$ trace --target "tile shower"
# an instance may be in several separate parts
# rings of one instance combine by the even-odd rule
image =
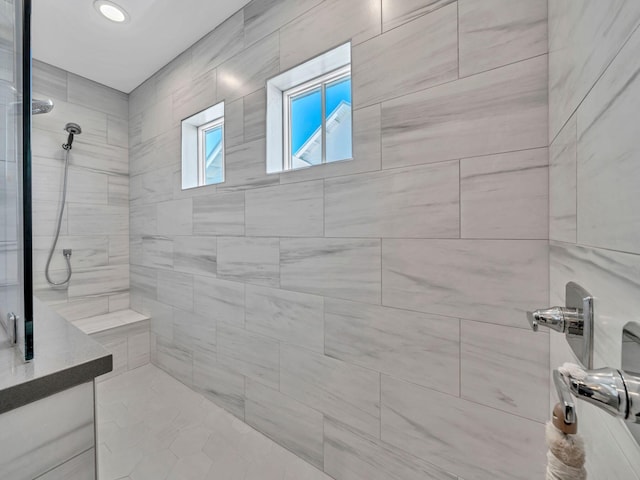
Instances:
[[[521,9],[507,9],[505,2],[436,2],[422,9],[394,2],[358,1],[252,2],[133,91],[129,101],[131,252],[131,307],[151,316],[152,362],[335,478],[355,478],[362,458],[382,464],[367,478],[388,478],[401,463],[406,472],[398,478],[421,478],[426,470],[435,478],[504,478],[532,478],[544,466],[543,424],[549,412],[548,336],[530,333],[523,319],[527,305],[548,302],[547,151],[547,2],[521,2]],[[270,77],[350,39],[353,46],[354,160],[272,175],[265,174],[265,83]],[[223,99],[225,104],[227,178],[223,184],[183,192],[180,187],[180,120]],[[495,39],[495,30],[507,31],[518,43]],[[464,426],[449,420],[464,414]]]
[[[593,138],[620,124],[597,120],[609,87],[615,87],[638,35],[640,11],[630,0],[615,0],[620,16],[608,23],[584,26],[585,20],[606,18],[606,8],[594,0],[569,5],[547,0],[254,0],[127,95],[40,62],[34,62],[33,93],[56,101],[54,112],[33,119],[35,293],[71,321],[129,308],[151,316],[151,363],[335,479],[542,479],[545,462],[544,426],[556,394],[550,387],[550,368],[571,357],[557,336],[529,331],[524,312],[536,305],[561,302],[562,287],[575,271],[592,283],[605,267],[633,280],[637,249],[631,231],[612,236],[589,228],[599,207],[614,219],[613,205],[598,206],[575,202],[576,163],[601,171],[588,152],[596,148]],[[266,80],[348,40],[352,42],[354,160],[276,174],[265,174]],[[181,190],[180,120],[225,100],[226,181],[220,185]],[[68,120],[82,124],[83,132],[74,145],[68,201],[60,246],[73,249],[74,278],[69,290],[50,290],[42,277],[60,190],[62,128]],[[624,430],[585,408],[584,430],[605,432],[591,452],[590,472],[604,478],[613,466],[596,449],[607,447],[627,460],[616,464],[618,478],[640,478],[635,446]],[[594,58],[581,58],[577,44],[591,41],[594,30],[607,38]],[[591,189],[611,188],[610,178],[587,182],[581,202]],[[596,353],[602,365],[616,363],[603,344]],[[633,186],[624,184],[619,189],[632,204]],[[566,25],[577,25],[575,36],[565,35]],[[632,211],[623,211],[629,223],[638,222]],[[566,45],[575,64],[562,57]],[[633,290],[624,291],[633,306]]]

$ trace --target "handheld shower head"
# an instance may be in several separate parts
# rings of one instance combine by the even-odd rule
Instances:
[[[77,124],[71,122],[66,124],[64,130],[68,132],[68,136],[67,143],[63,145],[64,150],[69,150],[72,148],[72,144],[74,139],[74,135],[77,135],[82,133],[81,127]]]

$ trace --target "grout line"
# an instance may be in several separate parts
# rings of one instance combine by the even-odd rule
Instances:
[[[640,28],[640,24],[638,24],[628,36],[610,60],[602,70],[596,79],[574,109],[568,114],[566,121],[562,124],[553,138],[549,138],[549,145],[555,142],[555,141],[572,117],[576,114],[576,125],[577,123],[577,115],[578,111],[582,105],[589,96],[591,92],[596,86],[608,70],[611,65],[617,58],[623,49],[624,49],[631,39]],[[549,81],[549,91],[552,89]],[[550,56],[551,52],[549,51],[548,55]],[[577,138],[577,131],[576,136]]]
[[[446,81],[400,95],[387,98],[378,102],[382,104],[387,103],[426,92],[433,89],[458,82],[491,72],[530,61],[548,55],[548,53],[543,53],[522,59],[475,73],[465,76]],[[375,105],[376,103],[360,105],[358,109],[366,108]]]
[[[460,15],[459,2],[456,2],[457,16],[457,69],[458,79],[460,79]]]

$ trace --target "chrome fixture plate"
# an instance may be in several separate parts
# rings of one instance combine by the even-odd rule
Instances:
[[[640,377],[640,323],[631,322],[624,326],[622,337],[622,350],[621,367],[623,371]],[[640,444],[640,424],[628,424],[629,429],[638,444]]]
[[[584,368],[591,369],[593,365],[593,298],[584,288],[573,282],[568,282],[566,286],[564,307],[557,306],[549,308],[526,312],[529,323],[533,331],[539,331],[541,326],[565,334],[568,342],[578,360]]]
[[[567,340],[577,358],[586,369],[593,369],[593,334],[594,328],[593,297],[581,286],[573,282],[569,282],[566,286],[565,297],[565,301],[566,307],[577,309],[582,312],[582,317],[583,323],[582,334],[575,334],[570,331],[566,333]]]

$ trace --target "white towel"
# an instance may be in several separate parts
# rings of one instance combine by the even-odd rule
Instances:
[[[582,439],[579,435],[567,435],[559,430],[549,421],[546,426],[546,440],[549,450],[547,454],[548,462],[547,467],[546,480],[586,480],[587,473],[584,467],[585,457],[584,443]]]

